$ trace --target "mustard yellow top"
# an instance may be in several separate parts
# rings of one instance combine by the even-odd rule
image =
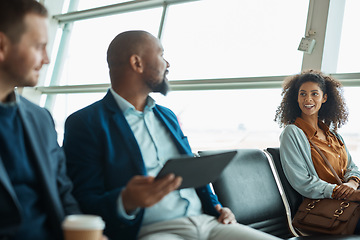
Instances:
[[[326,141],[322,140],[317,137],[317,131],[309,124],[302,119],[298,117],[295,122],[296,126],[303,130],[307,138],[312,140],[315,145],[319,147],[319,148],[327,158],[334,169],[340,178],[343,179],[346,171],[348,159],[347,153],[344,145],[342,141],[333,134],[329,129],[323,122],[319,121],[319,126],[325,133],[326,137]],[[315,149],[311,144],[311,155],[314,166],[319,178],[327,182],[336,184],[337,182],[331,171],[319,153]]]

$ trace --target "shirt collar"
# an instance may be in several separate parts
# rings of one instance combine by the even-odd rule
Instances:
[[[315,136],[317,132],[317,130],[301,118],[299,116],[295,121],[295,125],[303,130],[304,132],[308,137],[309,138],[311,138]],[[326,135],[328,135],[330,134],[329,127],[321,121],[318,122],[320,128],[324,131]]]
[[[116,102],[120,109],[124,114],[130,111],[137,111],[134,106],[118,94],[111,88],[110,87],[110,92],[111,92]],[[145,112],[152,110],[155,106],[156,104],[154,99],[149,96],[147,98],[147,102],[144,111]]]

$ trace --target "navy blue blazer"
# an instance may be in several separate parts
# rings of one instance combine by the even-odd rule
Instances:
[[[20,98],[19,105],[19,111],[25,133],[30,143],[35,162],[35,166],[39,171],[42,183],[43,195],[46,199],[49,220],[54,234],[54,239],[62,239],[61,223],[66,215],[80,212],[76,201],[71,194],[72,184],[66,173],[65,156],[57,141],[57,134],[54,127],[53,119],[48,111],[32,103],[20,96],[17,96]],[[21,221],[20,206],[11,182],[6,171],[0,155],[0,238],[4,236],[10,235],[15,232]]]
[[[117,208],[117,201],[122,190],[134,175],[146,175],[146,170],[138,144],[132,131],[111,93],[108,91],[107,95],[101,100],[70,115],[65,123],[64,148],[67,160],[68,173],[74,184],[74,195],[78,201],[81,209],[86,213],[99,215],[103,217],[106,223],[105,235],[114,240],[123,239],[136,239],[141,223],[143,215],[143,208],[134,220],[128,220],[120,217]],[[175,114],[167,108],[157,105],[153,109],[155,114],[169,131],[178,149],[181,154],[192,154],[187,138],[183,134]],[[202,204],[204,212],[211,215],[219,216],[214,206],[219,203],[217,197],[212,192],[209,185],[196,190]]]

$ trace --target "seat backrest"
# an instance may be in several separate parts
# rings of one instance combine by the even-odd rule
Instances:
[[[267,154],[263,151],[258,149],[239,149],[237,154],[230,164],[226,168],[218,179],[212,183],[214,190],[223,206],[229,207],[235,215],[238,222],[282,238],[293,236],[288,229],[288,223],[285,210],[284,205],[270,166]],[[199,152],[200,156],[214,151],[210,152]]]
[[[292,218],[294,216],[298,208],[302,202],[303,198],[296,190],[294,190],[288,181],[284,173],[281,163],[279,148],[267,148],[266,151],[268,151],[271,155],[277,171],[283,186],[288,202],[290,206],[291,214]]]

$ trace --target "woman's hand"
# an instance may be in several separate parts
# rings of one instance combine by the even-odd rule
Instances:
[[[334,191],[333,198],[336,199],[342,199],[347,200],[355,191],[354,186],[353,188],[352,183],[343,183],[342,185],[338,185]]]
[[[360,201],[360,190],[355,190],[353,194],[349,197],[348,196],[347,200],[352,201]]]
[[[353,188],[354,190],[358,190],[356,189],[360,186],[359,185],[355,180],[351,179],[346,183],[343,183],[343,185],[346,185]]]

